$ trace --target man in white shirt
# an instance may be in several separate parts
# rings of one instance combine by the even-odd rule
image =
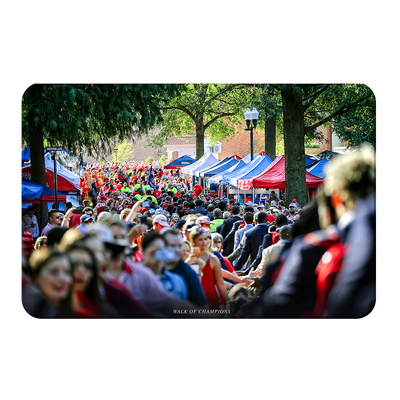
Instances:
[[[27,209],[27,213],[22,217],[22,221],[23,229],[31,233],[35,242],[39,234],[39,229],[36,216],[34,215],[35,211],[34,207],[32,206],[28,206]]]

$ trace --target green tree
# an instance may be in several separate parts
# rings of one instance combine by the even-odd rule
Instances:
[[[204,154],[204,140],[206,132],[210,135],[209,138],[214,143],[227,137],[235,132],[237,122],[242,121],[245,108],[249,103],[252,91],[247,85],[231,84],[189,84],[181,95],[170,100],[163,109],[165,113],[164,121],[160,131],[152,135],[150,141],[150,146],[155,146],[160,147],[166,143],[170,137],[181,137],[189,135],[196,135],[196,159],[201,158]]]
[[[160,110],[160,106],[163,100],[170,99],[177,95],[182,88],[178,85],[93,85],[89,84],[67,85],[56,85],[36,84],[29,87],[25,92],[22,99],[22,143],[30,146],[31,154],[31,172],[32,180],[43,185],[46,183],[43,146],[45,142],[51,146],[63,146],[77,156],[82,149],[91,156],[95,154],[99,157],[110,154],[117,141],[134,136],[137,137],[148,132],[150,128],[162,122],[163,116]],[[42,225],[47,219],[39,217]]]
[[[307,200],[306,187],[304,141],[311,138],[318,137],[316,130],[319,126],[325,125],[343,116],[349,118],[353,115],[358,114],[367,104],[371,106],[375,101],[373,94],[370,90],[359,90],[361,85],[306,85],[285,84],[283,85],[273,85],[281,91],[283,111],[283,123],[285,150],[286,199],[296,198],[302,204],[306,204]],[[371,116],[371,122],[375,120],[375,116]]]
[[[125,140],[121,141],[123,142],[118,143],[116,148],[114,148],[113,157],[113,162],[121,162],[132,161],[134,158],[134,153],[133,144],[129,143]],[[117,151],[114,150],[116,149]]]
[[[147,162],[153,162],[154,160],[154,158],[150,156],[144,161]]]
[[[163,156],[162,155],[158,161],[159,164],[164,162],[167,161],[167,157],[168,156],[164,155]]]

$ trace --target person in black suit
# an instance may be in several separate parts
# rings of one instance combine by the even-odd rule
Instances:
[[[267,214],[264,212],[259,212],[255,214],[256,227],[249,231],[244,237],[243,250],[235,269],[240,270],[244,267],[249,256],[251,257],[251,263],[256,259],[259,248],[262,244],[264,237],[268,232],[269,226],[266,222],[267,222]]]
[[[239,216],[240,210],[239,206],[235,205],[231,207],[231,211],[232,217],[225,220],[221,226],[221,232],[220,232],[224,239],[227,235],[228,235],[231,230],[234,223],[243,219]],[[223,255],[226,257],[227,256],[232,253],[234,245],[234,243],[233,236],[230,241],[228,243],[224,243]]]

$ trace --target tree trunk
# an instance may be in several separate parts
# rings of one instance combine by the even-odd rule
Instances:
[[[307,204],[306,179],[305,160],[304,137],[304,110],[302,100],[302,92],[300,88],[293,85],[283,85],[282,96],[284,123],[285,157],[286,193],[286,204],[295,198],[299,204],[303,206]]]
[[[200,159],[204,154],[204,127],[203,114],[197,114],[196,117],[195,125],[196,129],[196,160]]]
[[[277,117],[273,116],[268,118],[267,118],[265,122],[265,155],[267,155],[273,161],[276,155],[276,118]]]
[[[29,134],[29,140],[31,160],[31,180],[46,187],[46,177],[44,157],[43,138],[43,129],[41,126],[37,127],[34,122],[34,116],[32,111],[28,112]],[[35,205],[35,214],[37,218],[39,226],[39,233],[48,222],[47,211],[48,213],[47,203],[43,203],[43,208],[39,203]],[[40,101],[42,90],[42,85],[33,85],[27,90],[31,90],[34,101]]]

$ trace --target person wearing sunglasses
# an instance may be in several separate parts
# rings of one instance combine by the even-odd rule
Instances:
[[[57,226],[61,226],[62,221],[63,219],[63,215],[56,209],[50,209],[48,213],[48,223],[43,229],[40,236],[47,236],[48,232],[54,227]]]
[[[114,307],[112,307],[100,293],[99,288],[99,277],[96,257],[91,249],[78,240],[68,247],[66,253],[69,257],[71,261],[73,282],[72,299],[72,307],[75,318],[117,318],[121,316]]]

